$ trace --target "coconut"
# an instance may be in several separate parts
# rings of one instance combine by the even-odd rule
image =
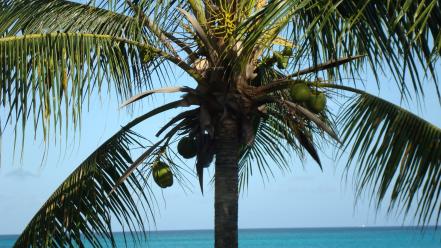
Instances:
[[[293,55],[293,49],[291,47],[287,46],[285,46],[282,52],[283,55],[287,57],[289,57]]]
[[[304,83],[298,83],[291,87],[290,92],[291,100],[295,101],[296,102],[305,102],[309,100],[311,96],[311,91],[309,87]]]
[[[179,142],[177,148],[178,152],[183,158],[187,159],[195,157],[197,153],[197,145],[195,139],[188,137],[183,137]]]
[[[164,162],[160,161],[156,161],[153,166],[153,176],[154,180],[161,188],[165,188],[169,187],[173,185],[173,174],[171,171],[169,166]]]
[[[307,102],[308,109],[315,113],[319,113],[323,111],[325,109],[326,103],[326,97],[324,93],[320,92],[312,92],[311,96]]]
[[[274,58],[276,59],[277,63],[277,67],[280,69],[284,69],[286,68],[288,64],[288,60],[289,58],[285,56],[284,57],[281,53],[277,52],[274,52]]]

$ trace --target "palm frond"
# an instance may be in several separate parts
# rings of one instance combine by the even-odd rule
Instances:
[[[27,0],[25,1],[13,1],[10,6],[1,12],[0,17],[0,33],[4,36],[8,36],[24,34],[49,33],[54,32],[73,33],[77,32],[84,33],[104,34],[119,37],[125,38],[141,42],[147,42],[143,38],[142,34],[143,30],[141,25],[136,18],[121,14],[105,9],[93,6],[69,1],[49,0]]]
[[[79,120],[84,100],[89,98],[94,90],[101,91],[104,82],[108,82],[107,90],[115,89],[119,99],[127,99],[135,92],[145,88],[149,88],[150,68],[162,62],[160,51],[150,45],[122,38],[105,35],[74,33],[51,33],[47,34],[35,34],[0,38],[0,52],[1,67],[0,75],[1,83],[0,94],[1,104],[9,110],[9,118],[13,118],[16,123],[21,121],[24,125],[32,112],[35,130],[41,118],[42,120],[44,135],[52,120],[56,126],[61,124],[63,116],[67,128],[71,114],[75,126]]]
[[[153,94],[158,93],[173,93],[189,91],[187,90],[191,88],[188,88],[177,86],[173,87],[164,87],[162,88],[145,91],[134,96],[123,103],[122,104],[120,108],[122,108],[133,103],[138,101]]]
[[[268,77],[262,84],[258,85],[259,86],[257,90],[259,96],[265,96],[265,94],[273,94],[279,91],[283,91],[296,84],[301,83],[305,83],[311,86],[319,87],[340,88],[344,90],[357,91],[356,89],[339,84],[326,84],[322,83],[318,80],[309,81],[301,78],[303,77],[300,77],[306,74],[321,72],[320,71],[338,67],[359,59],[365,57],[360,55],[358,56],[338,59],[319,64],[315,66],[299,70],[294,73],[286,75],[280,74],[276,76],[272,77]],[[262,69],[259,67],[258,76]],[[293,77],[298,77],[294,80],[289,78]],[[269,69],[263,68],[267,71]],[[271,67],[270,70],[274,70]]]
[[[8,36],[12,35],[42,33],[59,32],[71,32],[105,34],[133,40],[140,42],[153,44],[157,47],[173,53],[174,49],[168,40],[169,38],[174,42],[179,41],[171,36],[179,26],[180,13],[174,9],[183,1],[133,1],[128,0],[122,1],[91,1],[87,4],[77,3],[69,1],[59,0],[16,0],[14,1],[8,1],[8,7],[3,10],[0,15],[0,33]]]
[[[112,231],[111,218],[114,216],[119,224],[124,228],[128,228],[130,232],[139,231],[145,232],[146,219],[153,218],[156,201],[147,181],[151,175],[152,164],[159,158],[168,161],[173,171],[174,176],[183,187],[188,182],[183,173],[185,169],[174,163],[167,152],[171,138],[182,129],[183,125],[177,125],[165,135],[163,139],[147,147],[142,144],[147,140],[131,130],[135,126],[155,115],[175,107],[186,106],[185,100],[180,100],[159,107],[136,118],[126,125],[102,145],[83,162],[59,187],[37,213],[20,236],[14,247],[47,247],[84,246],[85,240],[94,247],[116,246]],[[133,162],[132,150],[142,148],[146,150]],[[134,233],[136,240],[140,241],[138,234]]]
[[[213,62],[217,56],[216,51],[211,41],[208,37],[204,30],[201,26],[197,19],[185,10],[179,8],[178,10],[180,11],[191,24],[194,29],[200,40],[208,51],[210,51],[208,54],[210,57]]]
[[[312,1],[302,1],[295,0],[291,1],[271,1],[258,12],[247,19],[237,28],[235,35],[242,41],[243,41],[244,53],[249,55],[257,46],[261,46],[264,48],[268,48],[269,44],[277,37],[278,37],[284,28],[291,20],[292,15],[293,15],[309,4]],[[285,37],[281,36],[279,37],[283,38]]]
[[[251,124],[254,140],[251,144],[243,146],[240,153],[239,168],[239,188],[243,190],[247,187],[249,179],[254,173],[253,171],[257,170],[261,177],[268,179],[273,173],[274,168],[272,166],[274,163],[281,171],[289,170],[289,160],[291,152],[294,151],[303,156],[301,149],[295,141],[295,137],[283,119],[284,113],[279,113],[282,110],[270,105],[266,105],[264,111],[266,114],[261,113],[253,119]],[[257,68],[257,76],[251,83],[254,87],[270,84],[273,80],[284,76],[280,72],[269,66],[262,65]]]
[[[367,64],[371,66],[377,78],[380,72],[391,72],[403,95],[408,97],[410,92],[423,93],[423,77],[427,76],[425,71],[432,76],[438,90],[438,80],[434,69],[439,57],[441,35],[439,21],[441,14],[441,7],[438,0],[425,1],[421,0],[417,1],[404,0],[399,2],[393,1],[333,1],[329,0],[321,1],[304,1],[293,0],[289,1],[274,1],[266,6],[257,14],[249,19],[243,28],[254,31],[244,42],[244,46],[255,46],[255,42],[266,30],[270,30],[283,16],[290,15],[293,24],[284,30],[298,46],[292,64],[297,65],[301,60],[306,61],[313,67],[323,61],[334,60],[338,58],[365,54],[367,59],[358,61],[349,67],[332,68],[327,71],[329,78],[341,78],[341,73],[348,73],[352,76],[358,75],[360,69]]]
[[[441,211],[441,202],[439,198],[439,191],[441,187],[441,130],[428,122],[402,108],[377,97],[364,93],[352,101],[347,107],[341,118],[343,126],[343,143],[347,145],[346,150],[350,148],[348,169],[353,167],[358,195],[371,188],[379,205],[390,194],[390,210],[398,208],[403,209],[407,214],[411,209],[412,204],[416,204],[415,214],[419,223],[426,224],[434,218],[438,222]]]
[[[273,169],[278,169],[282,171],[286,171],[292,168],[289,163],[293,153],[296,153],[300,158],[304,158],[305,150],[316,161],[321,169],[321,164],[317,149],[320,142],[323,144],[330,143],[324,138],[322,129],[316,128],[307,121],[303,120],[292,115],[289,110],[278,105],[270,104],[265,107],[267,107],[265,116],[255,120],[254,124],[255,134],[255,141],[250,145],[242,148],[240,160],[239,164],[240,188],[245,189],[248,183],[249,177],[253,175],[253,169],[257,168],[260,175],[267,178],[273,174]],[[321,117],[328,126],[333,126],[330,119],[325,114]],[[271,166],[275,163],[276,167]]]
[[[339,139],[337,135],[334,130],[330,127],[325,122],[321,120],[319,116],[311,112],[307,109],[298,104],[291,102],[284,100],[286,101],[282,101],[283,104],[285,104],[291,109],[301,114],[305,117],[310,121],[314,123],[318,127],[329,135],[334,139],[339,142]]]
[[[335,127],[334,121],[325,112],[318,115],[312,113],[301,106],[282,99],[290,99],[285,89],[291,84],[297,83],[291,80],[290,83],[281,83],[286,81],[283,74],[268,66],[263,65],[258,67],[257,72],[257,76],[252,83],[253,86],[259,86],[263,90],[267,85],[281,90],[272,92],[271,99],[277,99],[264,106],[265,117],[260,118],[254,123],[255,139],[253,144],[242,148],[240,163],[240,184],[241,188],[245,188],[249,178],[253,173],[253,168],[257,167],[258,171],[263,178],[273,174],[272,170],[274,169],[269,161],[273,162],[282,171],[290,168],[288,160],[293,152],[298,154],[300,158],[304,157],[305,151],[314,159],[321,168],[321,162],[318,154],[319,144],[329,144],[338,140],[337,134],[333,131]],[[325,132],[334,140],[326,140]],[[303,80],[300,82],[307,82]]]
[[[120,177],[132,162],[131,149],[141,146],[142,137],[127,128],[123,128],[103,144],[84,161],[79,166],[55,191],[32,219],[16,242],[14,247],[84,247],[84,243],[88,242],[92,247],[117,247],[112,231],[111,219],[115,218],[119,224],[133,232],[137,231],[145,231],[145,225],[151,220],[154,209],[155,199],[143,175],[138,176],[134,174],[127,179],[126,183],[119,186],[113,194],[109,195],[110,191]]]
[[[290,170],[288,159],[291,155],[291,145],[292,147],[298,148],[293,141],[288,147],[286,143],[285,135],[289,135],[290,132],[286,130],[285,126],[280,124],[277,120],[268,117],[267,121],[262,118],[255,120],[255,137],[254,142],[250,145],[243,147],[240,154],[239,167],[239,185],[241,189],[245,189],[247,187],[249,179],[253,174],[253,169],[258,170],[258,171],[262,178],[268,178],[270,176],[274,176],[273,171],[275,168],[271,167],[274,163],[281,171]],[[294,151],[298,151],[298,149],[293,149]]]
[[[117,183],[114,187],[111,192],[115,190],[136,171],[139,166],[159,148],[167,147],[169,142],[175,134],[183,128],[182,124],[186,121],[184,120],[179,123],[179,124],[172,128],[169,132],[165,134],[163,138],[141,154],[126,170],[120,178]],[[135,121],[139,122],[140,121],[145,120],[156,115],[175,108],[182,107],[187,107],[191,105],[184,99],[171,102],[156,108],[137,118]],[[168,126],[167,124],[163,127],[165,128]]]
[[[188,3],[192,12],[193,12],[197,19],[197,21],[203,25],[205,25],[207,20],[206,21],[206,17],[204,7],[205,7],[202,0],[188,0]]]

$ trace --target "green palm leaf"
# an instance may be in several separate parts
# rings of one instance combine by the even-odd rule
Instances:
[[[109,196],[110,191],[120,177],[132,162],[130,151],[132,147],[139,146],[141,137],[128,129],[124,128],[103,144],[94,152],[59,186],[33,218],[15,243],[14,247],[62,247],[83,246],[84,241],[88,241],[93,247],[107,247],[116,245],[112,232],[111,219],[115,218],[120,224],[127,227],[131,232],[137,230],[145,230],[146,218],[152,213],[155,201],[145,183],[143,177],[132,175]]]
[[[44,135],[52,119],[56,125],[61,123],[63,116],[67,128],[69,121],[69,115],[72,115],[74,126],[78,123],[84,100],[89,98],[94,90],[100,91],[103,86],[103,82],[108,82],[107,90],[114,89],[121,100],[131,97],[134,91],[149,87],[148,80],[152,71],[148,69],[160,62],[161,52],[152,46],[123,38],[118,38],[106,35],[75,33],[51,33],[47,34],[35,34],[0,38],[0,57],[2,69],[0,73],[1,84],[0,93],[0,103],[9,109],[9,118],[14,118],[17,124],[20,120],[24,125],[31,112],[34,119],[35,130],[41,118],[42,120]],[[145,61],[147,54],[149,58]]]
[[[63,247],[75,245],[83,247],[84,241],[88,241],[93,247],[105,247],[109,245],[115,246],[116,244],[113,236],[111,220],[113,216],[123,228],[128,228],[130,232],[137,231],[145,231],[146,220],[153,215],[156,200],[152,193],[147,180],[151,175],[151,165],[159,158],[167,161],[171,168],[175,177],[183,187],[188,181],[183,173],[187,170],[175,163],[167,150],[170,141],[176,133],[182,129],[182,122],[174,127],[164,135],[164,138],[147,148],[140,142],[147,141],[142,136],[130,130],[136,125],[162,112],[181,106],[188,106],[183,99],[156,108],[134,119],[104,143],[95,151],[59,186],[33,218],[18,239],[14,247]],[[131,151],[135,149],[144,148],[144,152],[134,161]],[[136,232],[134,238],[138,238]]]
[[[152,1],[148,0],[136,1],[111,1],[107,0],[97,1],[89,1],[88,5],[64,0],[16,0],[6,2],[7,7],[0,13],[0,34],[8,36],[14,35],[57,32],[64,32],[105,34],[117,37],[121,37],[139,42],[153,44],[157,47],[176,55],[176,51],[171,42],[175,43],[189,54],[193,53],[184,42],[173,36],[180,24],[181,14],[175,10],[177,6],[186,7],[185,1]]]
[[[379,205],[390,192],[390,209],[402,206],[407,214],[410,210],[412,205],[416,204],[415,214],[418,218],[419,223],[427,224],[434,216],[438,222],[441,211],[441,202],[438,196],[441,185],[441,130],[433,125],[406,110],[377,97],[364,93],[351,102],[342,116],[344,142],[347,146],[346,149],[350,149],[348,167],[354,167],[355,176],[359,195],[371,187]]]
[[[133,40],[142,41],[142,27],[136,18],[135,18],[91,5],[87,5],[68,1],[58,0],[29,0],[25,1],[13,1],[13,4],[2,12],[0,16],[0,33],[8,36],[22,34],[49,33],[54,32],[76,32],[85,33],[104,34],[119,37],[123,37]]]
[[[284,110],[277,105],[268,106],[266,116],[258,119],[253,123],[255,131],[255,137],[254,142],[250,145],[242,148],[240,157],[239,166],[240,188],[246,188],[250,177],[253,175],[253,168],[257,168],[259,174],[263,177],[274,176],[273,170],[278,169],[282,171],[288,171],[291,169],[290,164],[290,159],[293,153],[297,154],[299,158],[304,158],[305,150],[314,159],[321,168],[322,167],[318,153],[318,149],[326,144],[334,141],[325,139],[324,132],[320,127],[311,125],[311,121],[300,120],[298,117],[294,117],[287,109]],[[332,121],[325,115],[320,117],[327,126],[334,126]],[[277,167],[272,166],[273,162]]]
[[[290,138],[285,136],[290,134],[290,131],[286,130],[286,126],[279,123],[276,119],[270,117],[266,120],[261,118],[253,123],[256,132],[254,142],[251,144],[242,148],[239,163],[239,185],[241,189],[245,189],[248,185],[249,179],[253,174],[253,169],[257,169],[262,178],[274,176],[272,162],[282,171],[289,170],[289,164],[288,160],[291,156],[290,151],[300,151],[292,139],[290,144],[284,141]]]
[[[260,116],[254,118],[251,124],[254,137],[254,141],[250,144],[242,147],[240,154],[239,167],[239,185],[242,190],[247,187],[249,179],[253,174],[254,169],[258,171],[262,178],[267,178],[274,175],[273,171],[274,169],[271,165],[273,162],[281,171],[289,170],[289,164],[290,152],[293,151],[302,154],[301,148],[296,145],[295,137],[286,122],[284,117],[286,113],[283,113],[274,106],[268,105],[266,110],[267,114],[259,113]],[[271,67],[262,65],[257,70],[257,76],[252,82],[252,86],[260,86],[268,84],[273,80],[282,76],[282,74]]]
[[[257,68],[257,76],[252,83],[256,86],[266,87],[267,86],[274,86],[273,93],[275,97],[271,98],[271,104],[266,104],[263,116],[255,119],[253,123],[253,129],[255,133],[254,143],[242,148],[239,164],[240,188],[246,188],[250,176],[253,176],[253,168],[257,167],[259,173],[263,178],[273,174],[273,169],[279,169],[283,171],[290,169],[289,159],[291,158],[292,153],[296,153],[300,158],[304,158],[305,150],[316,161],[321,169],[321,164],[318,152],[321,144],[331,143],[332,141],[326,139],[323,133],[327,132],[334,139],[338,141],[337,135],[332,131],[335,125],[333,120],[331,120],[325,112],[319,116],[311,113],[303,108],[303,112],[296,110],[294,114],[291,106],[277,99],[289,99],[289,94],[281,89],[288,88],[290,84],[295,84],[294,81],[282,83],[283,74],[268,66],[263,65]],[[276,168],[270,164],[274,163]]]
[[[434,81],[437,86],[438,82],[434,68],[435,62],[439,57],[441,45],[441,35],[439,21],[441,14],[441,7],[438,0],[425,1],[421,0],[417,1],[406,0],[400,1],[378,1],[374,0],[364,1],[309,1],[288,0],[284,1],[273,1],[265,7],[257,14],[249,18],[242,26],[240,32],[251,31],[244,41],[244,47],[254,47],[257,40],[266,32],[277,27],[278,21],[283,17],[290,16],[292,25],[288,25],[285,29],[286,38],[291,39],[298,46],[293,64],[300,64],[307,59],[312,67],[323,61],[328,61],[343,57],[365,54],[368,62],[377,77],[379,72],[391,72],[403,95],[407,96],[411,89],[416,92],[423,93],[423,85],[421,71],[421,67],[427,69],[435,79]],[[366,64],[364,60],[347,67],[333,68],[328,70],[328,78],[341,77],[341,73],[350,73],[352,77]]]

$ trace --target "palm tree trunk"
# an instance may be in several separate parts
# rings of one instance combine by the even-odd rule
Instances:
[[[220,124],[216,131],[216,156],[215,179],[215,248],[238,248],[238,158],[239,150],[238,127],[237,122],[230,118],[225,118]]]

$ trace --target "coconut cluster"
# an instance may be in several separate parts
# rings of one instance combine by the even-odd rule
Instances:
[[[288,47],[286,47],[281,51],[283,52],[274,51],[272,57],[268,57],[264,58],[262,62],[267,66],[272,66],[277,63],[277,67],[280,69],[285,69],[287,68],[289,59],[293,54],[292,48]]]
[[[305,104],[309,110],[315,113],[320,113],[325,110],[327,100],[325,95],[324,93],[317,90],[314,90],[309,87],[306,83],[297,83],[290,88],[290,96],[292,101]]]

